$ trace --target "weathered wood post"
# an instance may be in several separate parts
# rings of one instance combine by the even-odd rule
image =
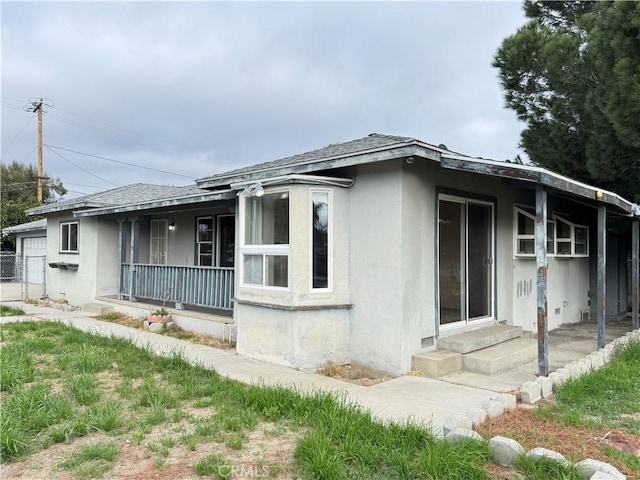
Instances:
[[[604,348],[606,341],[605,327],[606,311],[606,245],[607,227],[607,214],[605,204],[601,203],[598,207],[597,236],[598,240],[597,253],[597,289],[596,296],[597,304],[596,308],[597,330],[597,348]]]
[[[537,326],[538,348],[538,372],[540,376],[545,376],[549,373],[548,350],[548,317],[547,294],[547,193],[545,189],[542,185],[536,184],[536,206],[535,239],[536,262],[537,270],[536,276],[537,292]]]

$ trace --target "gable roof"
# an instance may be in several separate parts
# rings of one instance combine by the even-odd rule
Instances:
[[[441,146],[437,147],[413,138],[373,133],[365,137],[342,143],[331,144],[322,148],[272,161],[237,169],[196,180],[197,186],[207,188],[225,186],[236,183],[249,181],[253,178],[264,177],[266,172],[275,175],[312,172],[340,166],[346,166],[413,155],[418,155],[437,160],[438,154],[446,152],[453,153]]]
[[[47,204],[28,210],[26,214],[35,215],[91,208],[101,208],[149,201],[186,195],[210,193],[206,190],[201,189],[196,186],[173,186],[137,183],[71,199]]]

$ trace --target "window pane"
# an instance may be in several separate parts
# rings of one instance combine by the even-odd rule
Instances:
[[[571,244],[570,242],[562,241],[558,241],[557,244],[558,249],[557,254],[562,255],[570,255],[571,253]]]
[[[244,283],[254,285],[263,285],[263,255],[244,255],[243,265]]]
[[[571,237],[571,226],[570,224],[560,220],[556,220],[557,226],[557,238],[566,239],[570,239]]]
[[[245,224],[245,244],[250,245],[264,245],[285,244],[289,244],[289,200],[287,191],[278,193],[266,194],[261,197],[247,197],[246,201]]]
[[[68,251],[69,249],[69,225],[67,224],[62,224],[61,227],[61,241],[60,250],[63,251]]]
[[[213,228],[213,221],[211,217],[206,218],[197,218],[197,238],[198,242],[211,242],[213,238],[212,236]]]
[[[547,225],[547,254],[551,254],[555,253],[555,224],[552,222],[548,222]]]
[[[584,227],[579,227],[575,226],[575,255],[586,255],[588,252],[588,229]]]
[[[77,242],[78,238],[78,224],[70,224],[69,227],[70,232],[69,233],[70,238],[69,241],[69,250],[73,251],[77,251],[78,250],[78,246]]]
[[[521,254],[534,254],[535,252],[535,240],[531,239],[522,239],[518,241],[518,253]]]
[[[218,239],[219,245],[218,256],[218,266],[223,267],[233,267],[235,263],[235,217],[230,215],[218,217]]]
[[[199,265],[202,266],[212,266],[212,260],[213,258],[211,254],[200,254],[199,257]]]
[[[269,286],[284,287],[288,286],[288,256],[266,256],[266,280],[265,285]]]
[[[523,214],[518,212],[517,216],[518,222],[518,234],[521,235],[525,234],[528,235],[534,235],[534,220]]]
[[[313,201],[312,214],[313,218],[312,259],[312,288],[328,288],[328,242],[329,224],[328,193],[315,192],[312,199]]]
[[[206,254],[211,255],[212,253],[212,243],[203,243],[199,244],[199,249],[201,254]]]

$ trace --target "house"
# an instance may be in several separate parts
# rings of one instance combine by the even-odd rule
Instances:
[[[147,301],[163,301],[180,308],[233,314],[220,324],[235,326],[239,354],[307,370],[328,362],[358,362],[394,374],[409,372],[414,354],[435,348],[440,340],[457,333],[501,323],[536,332],[587,320],[621,319],[627,315],[627,254],[631,252],[637,266],[639,207],[617,195],[537,167],[470,157],[411,138],[375,134],[286,158],[202,178],[192,188],[133,185],[78,199],[41,206],[29,212],[47,216],[48,289],[52,297],[63,291],[72,304],[112,298],[131,305]],[[638,272],[631,274],[634,323],[637,319]]]

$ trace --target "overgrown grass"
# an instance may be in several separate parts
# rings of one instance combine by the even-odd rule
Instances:
[[[95,336],[57,323],[27,323],[4,325],[7,344],[0,351],[3,364],[14,372],[3,378],[3,407],[0,413],[0,452],[3,462],[19,459],[57,442],[64,442],[99,431],[114,437],[127,436],[120,444],[142,445],[147,435],[159,425],[168,433],[179,421],[182,429],[160,441],[151,443],[157,469],[166,469],[171,449],[183,446],[197,454],[206,443],[219,442],[232,452],[249,448],[249,434],[270,424],[274,436],[287,432],[298,432],[299,440],[293,456],[293,477],[325,479],[360,478],[402,478],[485,479],[489,452],[485,442],[469,441],[453,444],[440,441],[426,428],[410,424],[385,426],[374,420],[370,414],[347,402],[345,398],[322,392],[307,395],[285,387],[246,385],[223,378],[211,370],[189,364],[181,353],[175,352],[165,357],[156,357],[149,350],[135,347],[130,340]],[[82,451],[73,455],[59,467],[74,470],[81,476],[101,476],[115,461]],[[225,478],[239,467],[223,456],[199,456],[193,465],[194,473]],[[42,348],[47,352],[39,361],[47,360],[51,367],[33,369],[34,358],[23,346],[36,341],[45,341]],[[210,410],[209,416],[195,418],[185,413],[186,406]],[[283,467],[263,464],[260,472],[278,474]],[[109,392],[97,377],[108,371]],[[102,444],[98,450],[112,452],[115,447]],[[46,342],[52,342],[57,348],[49,349]]]
[[[592,427],[604,426],[608,429],[619,429],[640,437],[640,419],[638,415],[640,409],[640,342],[631,342],[620,350],[607,365],[580,378],[567,382],[556,394],[556,403],[536,409],[537,416],[553,419],[558,419],[565,424],[578,427],[585,425]],[[640,459],[635,455],[623,453],[611,447],[603,446],[603,454],[615,459],[634,471],[640,471]]]
[[[22,309],[18,307],[7,305],[0,305],[0,316],[18,316],[25,315],[25,311]]]
[[[545,480],[549,479],[560,480],[580,480],[583,478],[580,474],[577,468],[574,464],[565,465],[553,459],[545,457],[541,457],[536,459],[529,457],[525,455],[521,455],[515,465],[518,470],[524,474],[527,479]]]
[[[557,402],[553,405],[539,408],[539,415],[560,418],[567,424],[578,425],[586,421],[596,424],[605,425],[611,428],[619,428],[636,435],[640,435],[640,420],[634,413],[640,412],[640,348],[640,342],[631,342],[620,350],[607,365],[589,374],[568,382],[557,392],[556,397]]]

